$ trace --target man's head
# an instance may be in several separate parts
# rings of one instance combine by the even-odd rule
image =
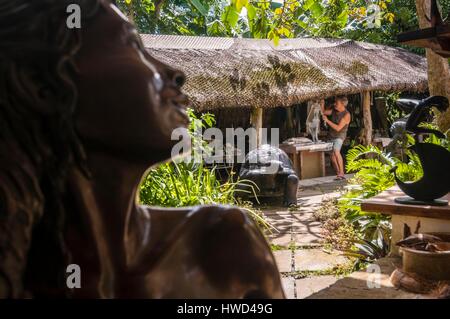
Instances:
[[[342,95],[341,96],[337,96],[335,99],[335,108],[338,109],[342,110],[346,108],[348,104],[348,100],[346,96]]]

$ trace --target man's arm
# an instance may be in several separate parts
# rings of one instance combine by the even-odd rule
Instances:
[[[338,132],[341,131],[344,126],[350,123],[350,115],[348,112],[340,121],[338,124],[333,123],[332,121],[328,119],[324,114],[323,119],[326,124],[327,124],[336,131]]]
[[[332,111],[332,109],[326,110],[325,107],[325,101],[322,99],[320,102],[321,109],[321,113],[324,115],[331,115]]]

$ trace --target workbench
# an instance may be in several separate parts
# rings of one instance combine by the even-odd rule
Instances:
[[[325,152],[332,150],[333,143],[322,142],[317,143],[286,144],[280,144],[280,149],[287,153],[293,163],[293,167],[299,179],[305,179],[325,176]]]

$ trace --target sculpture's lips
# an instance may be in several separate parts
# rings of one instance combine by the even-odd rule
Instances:
[[[176,100],[172,100],[171,102],[172,106],[175,111],[176,115],[176,117],[180,125],[187,126],[189,123],[189,119],[186,110],[186,104],[188,104],[184,101],[180,101],[182,102]]]
[[[174,102],[176,103],[173,103],[173,104],[177,111],[186,116],[187,118],[186,106],[182,104],[178,103]]]

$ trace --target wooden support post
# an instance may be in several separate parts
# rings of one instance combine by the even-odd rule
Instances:
[[[263,109],[261,108],[253,108],[251,112],[250,120],[252,127],[256,129],[256,147],[257,147],[261,146],[262,140],[262,131],[263,113]]]
[[[428,47],[426,50],[426,54],[428,66],[428,85],[430,95],[440,95],[445,96],[450,99],[450,74],[448,60],[439,55]],[[437,20],[442,20],[438,11],[436,1],[422,0],[416,0],[417,15],[420,28],[423,29],[434,27],[433,35],[437,27],[443,31],[446,27],[449,31],[449,26],[448,21],[446,24],[436,25]],[[443,113],[439,114],[437,121],[438,125],[443,132],[450,128],[450,108]],[[448,41],[450,34],[441,36],[442,41]],[[435,45],[434,40],[430,38],[431,39],[426,40]],[[443,45],[436,46],[444,49]],[[427,18],[431,15],[431,19]],[[423,40],[418,42],[423,42]]]
[[[371,96],[369,91],[363,91],[362,94],[363,122],[364,128],[363,132],[364,132],[363,136],[364,140],[364,145],[370,145],[372,141],[372,127],[371,106]]]
[[[286,113],[287,117],[286,122],[286,129],[288,134],[288,138],[293,137],[295,136],[293,122],[294,122],[293,117],[293,107],[290,107],[286,108]]]

